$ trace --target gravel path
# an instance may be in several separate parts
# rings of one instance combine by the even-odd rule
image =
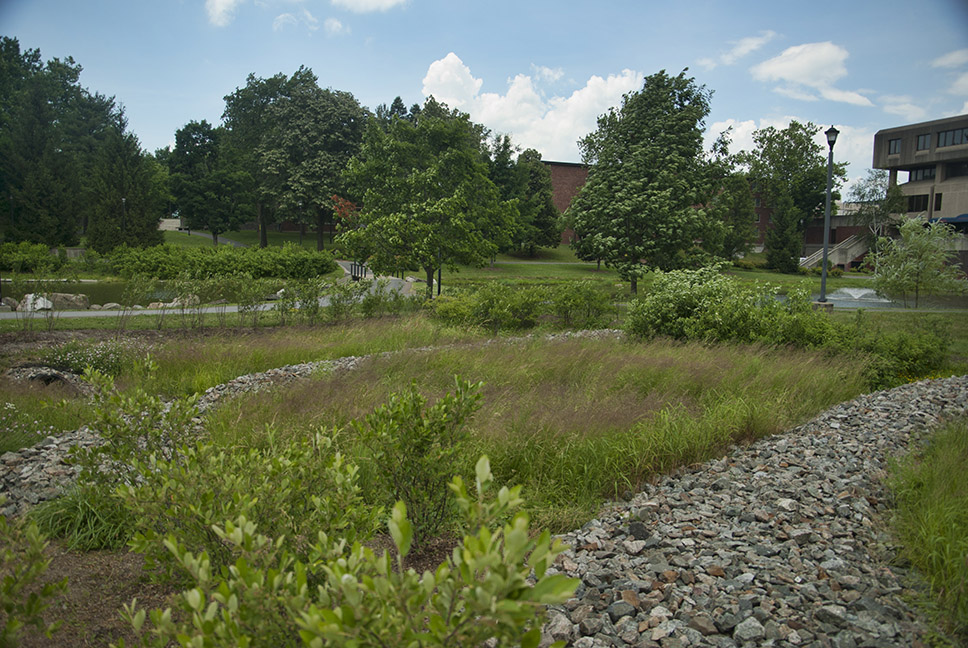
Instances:
[[[844,648],[920,645],[930,630],[904,602],[903,571],[890,564],[895,551],[886,529],[889,496],[884,487],[888,459],[903,454],[914,437],[948,418],[968,414],[968,376],[918,382],[860,397],[829,409],[802,426],[732,451],[723,458],[668,474],[627,502],[610,504],[582,528],[560,537],[572,548],[557,559],[557,570],[582,580],[574,598],[550,611],[544,643],[559,639],[575,647],[634,646],[642,648],[796,646]],[[0,456],[0,491],[9,501],[2,514],[15,514],[40,501],[55,497],[75,473],[65,461],[71,445],[98,443],[98,435],[87,428],[46,440],[34,447]],[[224,397],[302,378],[318,370],[351,370],[367,357],[351,358],[289,366],[239,378],[206,391],[199,402],[202,412]],[[596,332],[588,335],[613,336],[616,332]]]

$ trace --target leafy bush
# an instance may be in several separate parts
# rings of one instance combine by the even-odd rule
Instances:
[[[0,244],[0,270],[9,272],[22,273],[48,273],[61,268],[64,262],[60,255],[54,256],[47,246],[39,243],[22,242],[16,243],[7,242]]]
[[[49,366],[60,370],[83,374],[88,367],[108,376],[117,377],[127,365],[131,356],[131,352],[127,346],[122,343],[113,341],[90,343],[76,340],[72,340],[41,353],[40,360]]]
[[[81,467],[76,488],[67,496],[45,503],[36,509],[33,515],[47,535],[66,538],[69,547],[83,549],[116,548],[128,538],[133,522],[116,492],[118,486],[131,483],[136,477],[133,458],[144,453],[163,456],[182,443],[192,431],[192,420],[197,414],[194,398],[167,403],[139,387],[129,394],[118,393],[114,388],[113,378],[89,369],[84,375],[96,387],[94,408],[95,420],[92,426],[104,440],[102,445],[72,448],[72,461]]]
[[[164,279],[172,279],[185,272],[194,279],[228,275],[249,275],[255,278],[293,278],[304,279],[329,273],[336,269],[336,263],[327,251],[314,251],[290,244],[281,247],[275,246],[264,248],[239,248],[225,245],[211,248],[182,248],[166,245],[143,248],[130,248],[123,246],[115,249],[109,256],[115,272],[126,277],[143,275]]]
[[[58,624],[44,626],[41,614],[49,606],[51,598],[66,587],[67,579],[57,582],[48,582],[39,587],[35,586],[51,564],[44,556],[44,549],[47,545],[36,524],[22,519],[8,521],[6,516],[0,515],[0,612],[0,646],[15,646],[23,628],[30,625],[44,631],[49,638]],[[5,504],[6,498],[0,496],[0,509]]]
[[[261,449],[221,449],[209,444],[180,448],[168,458],[156,454],[132,462],[137,477],[132,483],[119,485],[118,492],[134,519],[133,549],[146,555],[149,567],[163,566],[170,578],[176,564],[161,542],[168,533],[174,534],[186,549],[195,553],[205,551],[214,569],[228,567],[239,557],[235,547],[224,542],[213,530],[214,525],[243,515],[272,537],[286,537],[291,551],[304,563],[308,558],[308,546],[320,531],[351,543],[368,540],[377,525],[379,509],[363,505],[357,484],[357,469],[332,450],[332,441],[327,435],[318,433],[309,439]]]
[[[547,295],[550,312],[557,318],[559,325],[566,328],[595,328],[606,324],[613,309],[611,300],[607,294],[597,289],[591,282],[581,281],[559,285],[549,290]]]
[[[352,425],[366,450],[366,461],[373,469],[373,478],[380,492],[386,493],[390,501],[401,500],[407,506],[420,540],[441,530],[448,518],[446,485],[449,478],[460,471],[468,433],[464,424],[480,406],[480,383],[473,384],[456,378],[454,394],[449,393],[430,406],[413,383],[407,392],[391,394],[387,403]]]
[[[172,533],[164,544],[193,579],[196,586],[182,593],[177,602],[182,615],[156,609],[150,613],[151,629],[140,637],[142,645],[270,646],[293,645],[297,636],[305,646],[344,645],[364,648],[389,646],[479,646],[492,639],[499,645],[538,646],[544,605],[563,602],[574,592],[579,581],[546,572],[563,547],[546,532],[531,539],[527,515],[519,512],[503,527],[498,524],[522,504],[519,488],[502,488],[493,499],[484,496],[493,479],[486,456],[481,458],[476,467],[476,493],[470,493],[458,477],[449,484],[462,515],[464,534],[462,544],[435,571],[422,574],[402,567],[414,535],[404,504],[395,505],[388,526],[398,553],[396,568],[388,551],[377,557],[371,549],[320,533],[312,547],[309,563],[296,560],[283,539],[261,535],[256,524],[242,515],[215,528],[213,532],[239,556],[234,565],[220,572],[213,569],[209,555],[189,552]],[[123,613],[138,633],[143,632],[147,614],[133,603]],[[318,578],[317,588],[309,585]]]

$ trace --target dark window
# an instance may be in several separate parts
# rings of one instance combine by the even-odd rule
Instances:
[[[754,202],[756,208],[760,208],[761,206],[761,198],[759,197],[755,197]]]
[[[927,210],[929,197],[926,193],[922,195],[916,195],[908,196],[908,212],[922,212]]]
[[[934,211],[940,211],[942,204],[942,193],[936,193],[934,203]]]
[[[912,170],[909,175],[909,181],[913,182],[916,181],[930,180],[935,178],[935,166],[925,167]]]
[[[889,149],[889,155],[899,154],[901,151],[901,139],[892,139],[888,141]]]
[[[968,144],[968,128],[962,128],[951,130],[938,132],[938,148],[943,147],[964,144]]]
[[[949,163],[945,165],[945,178],[961,177],[968,176],[968,162],[956,162],[954,163]]]
[[[917,141],[917,151],[928,150],[930,147],[930,134],[924,134],[918,136]]]

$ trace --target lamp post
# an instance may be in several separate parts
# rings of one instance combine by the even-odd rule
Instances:
[[[825,133],[829,148],[828,156],[824,224],[823,252],[822,259],[821,288],[820,296],[818,301],[822,304],[826,304],[826,286],[828,259],[828,252],[831,210],[832,175],[833,157],[833,148],[839,132],[833,125]]]

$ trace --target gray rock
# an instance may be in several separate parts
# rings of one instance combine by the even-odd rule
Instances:
[[[736,625],[733,631],[733,638],[741,642],[752,641],[760,639],[765,637],[765,630],[762,624],[752,616]]]

